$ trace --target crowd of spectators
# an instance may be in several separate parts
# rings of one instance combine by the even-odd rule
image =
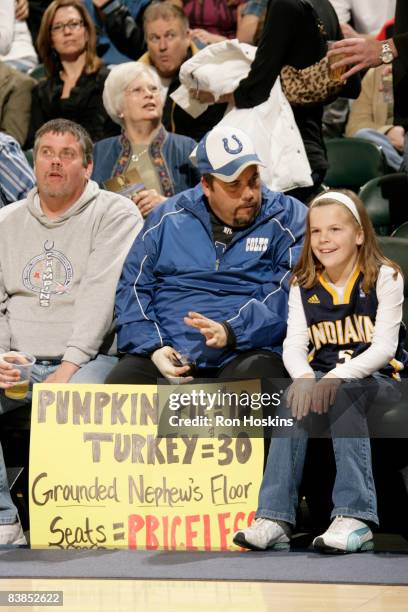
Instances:
[[[273,0],[268,4],[266,0],[167,0],[163,2],[142,0],[11,0],[2,1],[0,27],[0,81],[4,85],[0,99],[0,129],[16,139],[24,151],[32,148],[36,130],[48,120],[61,117],[76,121],[86,129],[95,143],[109,138],[110,165],[114,175],[126,169],[130,158],[122,154],[125,147],[126,130],[110,113],[103,102],[104,84],[111,68],[130,60],[143,62],[156,72],[164,92],[161,125],[167,132],[198,141],[228,113],[227,104],[232,102],[236,108],[254,108],[266,101],[283,66],[288,64],[300,69],[317,61],[327,52],[327,41],[357,37],[375,38],[387,24],[387,37],[392,34],[395,0],[379,1],[375,4],[348,0]],[[394,123],[393,101],[390,70],[386,78],[381,68],[374,74],[366,74],[360,96],[359,76],[351,76],[332,105],[292,106],[295,123],[300,133],[311,170],[309,183],[294,189],[291,193],[305,202],[319,191],[328,167],[324,139],[331,135],[356,136],[369,139],[382,146],[390,171],[398,170],[401,165],[405,136],[404,121]],[[203,47],[232,38],[259,46],[249,73],[237,83],[232,95],[220,97],[201,114],[188,112],[173,100],[172,94],[180,87],[180,67]],[[153,181],[158,201],[167,194],[184,189],[195,174],[187,176],[187,184],[168,176],[173,187],[164,191],[158,163]],[[315,23],[316,13],[325,31],[322,39]],[[107,180],[105,163],[104,176],[96,175],[98,182]],[[166,165],[179,163],[165,156]],[[387,77],[387,93],[382,85]],[[119,147],[120,131],[124,135]]]
[[[343,137],[362,137],[381,146],[390,171],[398,171],[402,165],[407,125],[399,97],[394,106],[391,61],[394,65],[394,91],[405,92],[406,75],[403,52],[405,26],[400,1],[322,0],[181,0],[1,0],[0,17],[0,223],[5,240],[0,249],[2,274],[0,278],[0,347],[3,352],[11,349],[32,351],[42,369],[36,379],[58,382],[150,383],[160,377],[188,377],[195,372],[180,360],[184,348],[194,355],[194,367],[211,377],[285,376],[280,354],[286,330],[290,271],[303,241],[307,205],[323,188],[328,165],[324,134],[331,117],[323,112],[333,98],[307,105],[283,103],[273,119],[285,142],[285,126],[300,134],[297,152],[308,169],[307,181],[280,194],[261,184],[263,163],[254,144],[267,133],[245,135],[245,128],[228,127],[228,113],[237,109],[264,109],[273,92],[281,92],[279,75],[287,64],[301,70],[329,58],[348,67],[339,95],[343,100]],[[225,77],[229,88],[220,95],[198,85],[188,91],[192,109],[182,108],[174,99],[182,82],[180,68],[206,46],[220,44],[236,38],[242,52],[254,58],[246,74],[233,82]],[[20,544],[25,541],[8,491],[0,444],[0,544]],[[57,241],[64,254],[52,287],[41,285],[41,260],[56,258]],[[0,366],[0,388],[7,389],[14,381],[13,368]],[[119,351],[124,357],[118,363],[114,324],[115,288],[117,284],[116,312]],[[294,154],[277,162],[295,167],[298,158]],[[378,53],[372,61],[360,59],[365,48]],[[36,335],[29,323],[34,318],[45,326]],[[47,334],[47,315],[51,315],[56,334]],[[395,44],[391,37],[395,10],[397,14]],[[13,235],[24,225],[29,237]],[[11,408],[1,397],[0,413]],[[380,41],[384,25],[388,41]],[[283,113],[294,121],[285,123]]]

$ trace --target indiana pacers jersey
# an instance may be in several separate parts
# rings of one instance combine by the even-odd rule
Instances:
[[[343,301],[341,301],[335,289],[320,275],[318,283],[309,289],[299,287],[308,328],[309,340],[309,354],[308,359],[312,369],[326,372],[365,351],[371,345],[378,303],[375,286],[366,294],[361,287],[363,276],[361,270],[355,269],[345,288]],[[399,341],[395,357],[381,372],[398,379],[400,371],[408,366],[408,354],[403,349],[403,342],[405,335],[405,327],[401,325]]]

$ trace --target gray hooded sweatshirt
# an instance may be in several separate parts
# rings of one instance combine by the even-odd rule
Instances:
[[[30,190],[27,199],[0,209],[0,351],[19,350],[28,352],[40,359],[62,359],[81,366],[101,352],[112,352],[112,328],[116,286],[128,251],[143,224],[143,220],[136,206],[127,199],[119,195],[101,190],[95,182],[89,181],[79,199],[57,219],[50,219],[42,213],[37,188]]]

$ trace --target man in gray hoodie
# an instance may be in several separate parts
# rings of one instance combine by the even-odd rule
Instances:
[[[58,119],[47,122],[37,133],[34,149],[35,174],[38,186],[30,191],[27,198],[0,210],[0,390],[7,389],[19,379],[19,371],[1,360],[1,355],[11,350],[29,352],[36,357],[32,378],[34,382],[73,383],[102,383],[117,360],[115,356],[113,314],[116,287],[125,257],[143,222],[139,211],[129,200],[119,195],[101,190],[95,182],[89,180],[92,170],[92,143],[85,129],[70,121]],[[0,545],[23,545],[25,541],[9,492],[3,456],[0,445]],[[0,394],[0,414],[16,407],[18,403]]]

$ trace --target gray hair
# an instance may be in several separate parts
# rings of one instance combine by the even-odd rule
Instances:
[[[137,78],[143,75],[151,78],[154,83],[159,89],[162,101],[164,101],[164,90],[157,72],[151,67],[140,61],[130,62],[120,64],[113,67],[105,81],[103,95],[103,103],[106,111],[113,121],[124,127],[123,119],[120,117],[123,109],[123,102],[124,94],[128,86]]]
[[[83,166],[87,167],[89,163],[93,161],[93,143],[87,131],[79,124],[70,120],[59,118],[48,121],[36,131],[33,152],[33,158],[35,162],[38,151],[41,137],[49,133],[65,134],[66,133],[73,135],[78,142],[81,148],[83,157]]]

